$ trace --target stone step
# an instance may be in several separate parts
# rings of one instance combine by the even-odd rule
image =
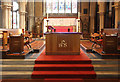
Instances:
[[[33,71],[34,65],[0,65],[0,66],[2,69],[2,71]]]
[[[112,64],[120,64],[120,59],[92,59],[91,58],[92,62],[93,65],[98,64],[107,64],[105,65]]]
[[[2,71],[2,73],[0,73],[0,77],[2,77],[2,79],[31,79],[32,71]]]
[[[34,71],[90,71],[94,70],[93,65],[89,64],[35,64],[34,69]]]
[[[96,72],[97,78],[98,79],[119,79],[120,77],[120,72],[116,71],[109,71],[111,72],[107,71],[98,71]]]
[[[40,78],[38,79],[43,78],[76,78],[89,79],[95,79],[96,77],[96,73],[93,71],[33,71],[32,75],[32,79],[36,79]]]
[[[4,72],[0,72],[0,77],[2,77],[2,79],[31,79],[32,71],[2,71]],[[120,73],[117,72],[119,71],[110,71],[112,72],[104,71],[97,71],[96,74],[96,78],[99,79],[118,79],[120,75]]]
[[[78,79],[64,78],[58,78],[60,79],[56,78],[47,78],[43,79],[2,79],[2,82],[119,82],[119,79]]]
[[[0,65],[0,70],[5,71],[33,71],[34,67],[34,65]],[[93,65],[95,71],[117,71],[118,69],[119,67],[120,69],[120,66],[116,65],[108,65],[102,64],[104,65],[100,64],[95,64],[97,65]],[[49,70],[51,67],[50,68],[51,64],[41,64],[43,65],[35,66],[36,69],[36,67],[41,68],[39,70],[47,70],[48,68],[44,66],[49,66]],[[61,67],[60,66],[61,64],[57,66],[52,66],[52,69],[56,70],[56,67]],[[88,65],[84,65],[83,67],[87,66]],[[54,64],[52,65],[57,65],[55,64]],[[63,66],[65,67],[67,66]],[[68,65],[67,67],[69,67]],[[79,65],[79,64],[78,63],[78,65]],[[81,64],[81,66],[82,66],[82,65]],[[74,69],[74,66],[73,67]],[[91,67],[91,66],[90,65],[90,67]],[[54,67],[54,68],[53,69],[53,67]],[[43,68],[44,68],[45,69],[43,69]],[[61,68],[59,68],[59,69],[60,69]],[[66,68],[65,69],[67,70]],[[64,69],[63,69],[63,70],[64,70]]]
[[[35,60],[37,59],[1,59],[0,61],[2,65],[34,65],[35,64]]]
[[[120,66],[116,65],[110,65],[102,64],[104,65],[100,64],[98,65],[93,65],[94,67],[94,71],[97,71],[95,72],[100,71],[118,71],[118,69]]]
[[[43,58],[43,60],[39,59],[41,60],[37,60],[36,59],[35,64],[91,64],[91,60],[87,59],[79,60],[81,59],[76,60],[78,59],[71,59],[73,60],[67,59],[62,60],[64,59],[50,59],[52,60],[48,59],[44,60]]]
[[[0,59],[0,64],[7,65],[34,65],[35,64],[35,60],[37,59]],[[91,59],[92,61],[93,66],[95,64],[120,64],[120,59]]]

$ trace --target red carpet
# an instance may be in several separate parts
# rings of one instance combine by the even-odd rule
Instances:
[[[81,50],[81,54],[79,55],[45,55],[45,49],[41,54],[36,60],[35,63],[34,70],[31,77],[34,79],[42,79],[55,78],[53,79],[59,78],[66,79],[64,78],[81,79],[95,79],[96,77],[96,73],[94,72],[94,68],[92,64],[91,65],[91,61],[85,53]]]

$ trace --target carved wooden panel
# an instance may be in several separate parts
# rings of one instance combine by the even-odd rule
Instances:
[[[104,34],[103,39],[103,49],[104,53],[117,53],[117,45],[118,47],[117,40],[118,42],[117,38],[118,40],[117,36],[105,36]]]
[[[69,37],[70,33],[69,35],[63,34],[62,35],[58,35],[57,40],[57,51],[72,51],[72,43],[73,43],[71,39],[73,38]]]
[[[10,53],[22,53],[24,50],[24,36],[20,35],[22,36],[10,36],[10,44],[9,42]]]
[[[73,33],[66,34],[62,33],[50,33],[46,35],[46,54],[50,54],[55,55],[53,54],[58,55],[62,55],[60,54],[64,55],[62,54],[67,55],[72,55],[70,54],[75,55],[79,55],[80,53],[80,34],[78,33],[74,34],[76,33],[71,34]]]

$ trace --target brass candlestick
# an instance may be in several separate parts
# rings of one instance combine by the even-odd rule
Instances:
[[[47,18],[46,22],[47,20],[47,32],[49,32],[48,29],[48,24],[49,20]]]

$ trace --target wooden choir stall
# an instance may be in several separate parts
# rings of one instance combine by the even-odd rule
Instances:
[[[10,53],[18,53],[22,54],[24,50],[24,35],[22,34],[20,35],[10,35],[10,39],[9,46]]]
[[[103,37],[103,53],[117,53],[118,43],[118,36],[114,34],[115,35],[108,35],[104,34]]]
[[[49,33],[45,33],[46,37],[46,55],[79,55],[80,53],[80,34],[82,33],[73,32],[67,33],[69,32],[57,32],[51,33],[53,32]]]

